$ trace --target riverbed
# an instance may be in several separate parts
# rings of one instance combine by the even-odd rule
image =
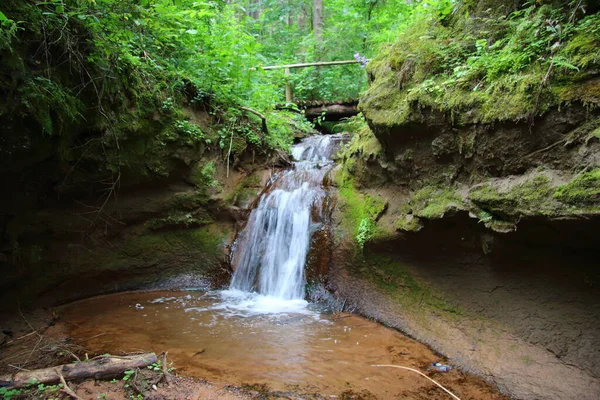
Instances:
[[[431,364],[437,361],[450,364],[426,346],[394,330],[357,315],[330,312],[322,307],[299,301],[288,301],[236,291],[199,292],[194,290],[120,293],[92,298],[64,306],[61,310],[62,321],[68,328],[69,336],[91,354],[119,354],[150,351],[159,352],[166,351],[177,373],[204,379],[218,385],[263,386],[275,391],[318,394],[324,398],[409,399],[443,399],[451,397],[425,378],[413,372],[374,365],[391,364],[417,369],[443,384],[462,399],[504,399],[500,394],[480,378],[455,369],[446,373],[437,371]]]

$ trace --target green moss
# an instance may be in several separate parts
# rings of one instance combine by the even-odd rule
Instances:
[[[343,150],[340,155],[344,159],[355,156],[365,160],[370,160],[375,158],[381,153],[382,149],[381,143],[378,140],[368,126],[362,114],[360,114],[334,126],[336,131],[353,133],[352,139],[348,145]]]
[[[417,217],[413,215],[409,214],[410,215],[404,215],[396,221],[395,226],[397,230],[408,232],[418,232],[423,228],[423,224],[421,220]]]
[[[600,167],[589,172],[582,174],[576,176],[572,181],[565,185],[560,186],[554,193],[554,197],[559,200],[570,205],[583,206],[595,206],[596,208],[600,208]]]
[[[360,107],[378,135],[389,134],[397,128],[412,123],[421,123],[431,117],[430,110],[436,111],[456,125],[525,120],[544,113],[550,108],[567,102],[580,101],[596,107],[600,102],[597,84],[581,78],[588,72],[594,73],[600,62],[598,56],[600,17],[594,14],[574,22],[562,21],[565,31],[558,49],[551,46],[557,42],[556,34],[546,29],[548,19],[559,20],[567,18],[560,8],[544,5],[534,6],[518,11],[509,18],[473,18],[458,16],[449,24],[445,24],[432,17],[417,21],[400,34],[396,42],[386,48],[369,64],[370,86],[361,97]]]
[[[188,210],[196,210],[201,207],[207,204],[208,200],[208,197],[203,191],[196,190],[188,192],[177,193],[170,199],[167,207],[171,209]]]
[[[486,185],[475,188],[469,194],[469,199],[483,209],[494,215],[506,220],[515,221],[524,215],[554,215],[558,211],[552,201],[552,196],[553,190],[551,184],[550,179],[543,175],[541,175],[515,186],[510,190],[506,192],[500,192],[491,185]]]
[[[338,188],[339,205],[342,215],[342,227],[344,231],[351,232],[360,249],[369,241],[378,235],[377,220],[385,208],[386,204],[383,200],[362,193],[356,188],[354,179],[344,167],[335,177],[335,182]]]
[[[147,221],[145,225],[152,230],[159,230],[177,228],[188,228],[194,226],[206,225],[212,221],[212,218],[203,210],[202,209],[192,212],[185,212],[177,211],[171,212],[168,216],[160,218],[154,218]]]
[[[568,59],[570,63],[580,69],[584,69],[598,62],[598,50],[600,43],[598,32],[582,31],[573,37],[564,48],[561,52],[561,55]],[[590,19],[589,26],[593,25]],[[599,16],[595,16],[597,20]]]
[[[226,198],[225,201],[229,204],[237,206],[243,206],[259,192],[262,188],[259,175],[253,174],[244,178],[231,192]]]
[[[227,233],[214,224],[199,227],[172,231],[143,231],[133,233],[125,237],[121,243],[108,249],[97,249],[93,252],[77,251],[70,256],[65,258],[65,262],[76,268],[86,269],[92,271],[98,269],[98,265],[102,266],[101,270],[125,271],[129,269],[147,266],[151,267],[165,263],[179,263],[184,261],[208,268],[216,268],[217,259],[223,254],[224,240]]]
[[[436,219],[441,218],[450,211],[454,211],[464,209],[461,196],[452,188],[440,188],[433,186],[426,186],[413,194],[410,199],[409,204],[410,210],[415,216],[427,219]]]
[[[411,309],[418,308],[422,310],[424,308],[457,316],[463,313],[460,309],[448,303],[441,295],[441,294],[424,281],[413,275],[409,267],[388,257],[374,254],[367,254],[361,272],[366,275],[385,291],[395,300],[404,307]]]

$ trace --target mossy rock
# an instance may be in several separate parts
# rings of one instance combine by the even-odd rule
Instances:
[[[565,185],[559,187],[554,194],[554,197],[562,202],[576,206],[595,206],[596,208],[600,208],[600,167],[589,172],[578,175],[572,181]]]
[[[396,221],[395,226],[397,230],[407,232],[417,232],[421,230],[424,226],[424,225],[421,219],[411,214],[407,214],[402,216]]]
[[[454,188],[449,187],[425,186],[412,194],[407,206],[415,216],[426,219],[439,219],[449,214],[453,214],[465,208],[462,197],[458,194]]]
[[[502,219],[516,221],[522,216],[545,215],[553,215],[557,213],[557,206],[553,204],[552,197],[553,190],[550,179],[544,175],[539,175],[511,188],[509,191],[501,192],[492,185],[484,185],[471,190],[468,196],[471,201],[481,208]]]
[[[412,132],[410,128],[416,124],[440,125],[440,117],[447,123],[457,126],[527,121],[563,104],[578,102],[593,108],[600,106],[600,82],[597,78],[599,63],[597,52],[600,41],[597,34],[600,18],[593,13],[575,21],[561,21],[571,29],[559,48],[539,45],[539,36],[549,34],[544,31],[550,18],[566,18],[559,5],[533,5],[508,18],[495,18],[491,14],[471,19],[467,13],[459,13],[449,20],[441,21],[434,17],[422,18],[400,33],[396,42],[384,48],[368,65],[369,87],[361,97],[359,106],[377,137],[383,138],[388,135]]]

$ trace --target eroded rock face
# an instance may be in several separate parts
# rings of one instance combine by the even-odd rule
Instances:
[[[136,289],[165,288],[212,288],[226,285],[229,280],[229,246],[269,176],[264,157],[242,156],[227,177],[225,167],[218,156],[199,148],[182,149],[178,152],[186,151],[188,162],[170,170],[167,179],[155,176],[132,186],[123,176],[124,184],[104,203],[105,198],[78,192],[59,198],[51,194],[33,205],[5,210],[2,227],[4,238],[0,251],[1,295],[2,313],[14,312],[18,303],[24,306],[48,306],[102,293]]]
[[[382,117],[388,110],[370,108],[373,102],[360,105],[373,135],[383,146],[377,156],[358,151],[348,156],[338,175],[354,177],[352,183],[340,182],[340,201],[333,218],[335,243],[329,278],[333,292],[349,307],[398,328],[433,346],[463,368],[483,374],[511,397],[529,399],[594,399],[600,391],[600,369],[589,359],[600,357],[600,277],[596,267],[600,252],[596,239],[600,234],[600,116],[598,108],[578,102],[550,110],[534,120],[487,123],[455,123],[451,117],[424,106],[404,115],[401,124]],[[362,251],[357,244],[359,225],[348,223],[361,207],[355,204],[372,198],[388,205],[377,219],[361,214],[374,225]],[[596,87],[588,81],[584,87]]]

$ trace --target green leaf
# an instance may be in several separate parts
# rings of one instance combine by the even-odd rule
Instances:
[[[63,5],[57,5],[55,11],[60,14],[60,13],[64,13],[65,11],[65,9]]]
[[[9,20],[5,15],[4,13],[0,11],[0,21],[7,21]]]

